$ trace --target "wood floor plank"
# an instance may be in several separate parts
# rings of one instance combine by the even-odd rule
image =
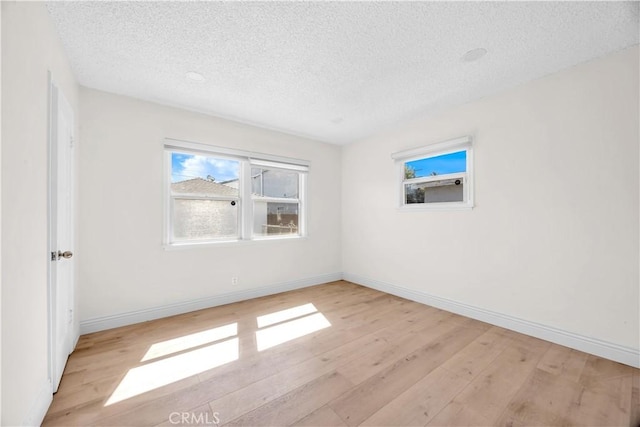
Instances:
[[[586,387],[568,378],[561,377],[536,369],[525,385],[509,404],[499,424],[508,424],[514,421],[520,424],[531,425],[552,425],[615,426],[630,425],[630,414],[629,410],[631,403],[632,376],[621,376],[603,379],[598,382],[592,382]]]
[[[604,379],[597,382],[593,382],[584,387],[584,391],[574,403],[568,412],[568,419],[577,425],[631,425],[631,412],[633,379],[633,375]]]
[[[359,359],[339,368],[338,371],[355,384],[359,384],[376,374],[391,366],[404,356],[413,352],[443,335],[459,327],[455,322],[450,321],[451,317],[445,313],[426,319],[413,327],[412,334],[389,336],[385,333],[380,336],[390,344],[378,352],[372,352]]]
[[[481,414],[476,412],[471,408],[459,402],[452,401],[430,421],[425,425],[434,427],[451,426],[485,427],[491,427],[497,425],[497,424],[491,422]],[[514,424],[508,427],[521,427],[515,424]]]
[[[302,427],[345,427],[348,425],[328,406],[324,406],[314,411],[305,417],[292,423],[291,426]]]
[[[438,367],[361,423],[362,426],[408,426],[425,425],[453,399],[469,381],[441,367]]]
[[[310,349],[305,346],[299,345],[284,345],[265,351],[260,354],[246,353],[241,352],[242,356],[241,360],[211,370],[207,370],[197,375],[202,382],[212,379],[216,379],[219,384],[225,384],[224,388],[231,390],[242,388],[246,385],[282,371],[288,369],[296,364],[314,357],[314,353]],[[237,387],[232,387],[234,383]]]
[[[631,426],[640,427],[640,370],[636,370],[633,375],[632,390],[631,406],[630,413]]]
[[[329,405],[348,425],[353,426],[360,424],[379,409],[405,390],[413,385],[478,336],[479,332],[475,329],[458,326],[452,330],[442,335],[428,344],[410,354],[403,356],[392,365],[373,376],[333,401]]]
[[[49,409],[49,414],[56,414],[67,410],[75,406],[84,404],[111,394],[116,388],[122,379],[120,375],[102,379],[91,384],[91,387],[75,388],[70,388],[60,389],[56,395]]]
[[[579,382],[587,386],[591,383],[600,381],[604,379],[616,378],[616,377],[632,375],[639,370],[626,365],[592,355],[587,355],[587,361],[580,377]]]
[[[358,316],[350,319],[350,321],[342,325],[337,325],[322,333],[308,337],[308,348],[317,355],[362,336],[384,329],[390,324],[414,316],[420,309],[415,303],[411,303],[407,301],[400,301],[396,304],[380,307],[372,307],[369,311]]]
[[[640,425],[640,370],[343,281],[339,281],[82,336],[66,367],[61,384],[42,425],[49,426],[173,426],[178,416],[182,425],[237,425],[309,426],[402,425],[467,426],[502,425],[513,427],[537,425]],[[259,317],[280,312],[273,330],[281,331],[276,344],[267,349],[257,348],[257,334],[271,326],[258,326]],[[321,320],[319,313],[330,323],[315,329],[306,316]],[[317,311],[291,314],[294,307],[308,307],[312,303]],[[224,335],[225,325],[237,325],[237,334]],[[301,330],[301,325],[311,325],[310,330]]]
[[[150,402],[161,401],[176,392],[182,392],[199,384],[197,377],[189,377],[161,388],[153,390],[112,405],[105,405],[112,392],[99,395],[91,400],[86,398],[78,399],[75,406],[68,406],[74,402],[67,400],[68,404],[64,408],[55,410],[50,409],[44,421],[44,425],[69,426],[75,425],[82,426],[99,424],[98,420],[133,411],[141,406]],[[54,401],[58,398],[56,393],[54,397]]]
[[[588,355],[582,352],[557,345],[551,345],[547,351],[543,356],[537,367],[542,370],[555,375],[561,375],[567,379],[577,382],[580,378],[587,362]]]
[[[571,407],[579,401],[584,388],[577,383],[539,369],[534,369],[518,392],[511,400],[497,423],[499,425],[519,424],[528,425],[547,425],[551,426],[562,425],[570,425],[567,415]]]
[[[503,351],[511,340],[510,336],[501,328],[493,327],[480,336],[417,383],[363,422],[363,425],[397,426],[406,425],[425,425],[439,412],[476,376]]]
[[[323,406],[329,401],[352,387],[351,383],[340,374],[334,372],[321,376],[306,384],[279,398],[264,405],[225,425],[232,426],[265,426],[288,425]]]
[[[512,345],[507,348],[464,389],[459,395],[455,397],[454,401],[461,403],[491,422],[497,419],[514,396],[523,385],[550,344],[539,340],[532,339],[531,342],[518,342],[512,341]]]
[[[73,389],[87,382],[85,380],[85,375],[88,373],[92,373],[95,371],[86,369],[81,371],[69,372],[70,373],[65,372],[65,375],[62,377],[60,386],[62,390],[68,390]]]
[[[492,327],[483,334],[444,363],[442,367],[469,381],[473,379],[504,351],[503,350],[512,342],[511,336],[504,329],[497,327]]]
[[[223,424],[230,422],[264,405],[276,400],[299,387],[311,382],[326,373],[324,364],[318,359],[314,358],[302,363],[294,368],[256,382],[251,384],[246,387],[227,394],[209,403],[212,410],[221,411],[221,420]]]
[[[89,426],[94,425],[95,421],[102,416],[103,412],[104,403],[102,399],[96,399],[83,404],[79,404],[67,409],[66,411],[53,413],[49,412],[46,415],[43,421],[44,426],[62,426],[66,427],[77,426]]]

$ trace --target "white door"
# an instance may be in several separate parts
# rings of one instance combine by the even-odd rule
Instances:
[[[51,81],[50,88],[50,189],[49,227],[50,233],[50,273],[49,277],[50,365],[53,392],[57,391],[68,356],[73,349],[74,341],[73,314],[74,302],[74,272],[73,241],[74,222],[73,215],[74,199],[73,195],[74,181],[73,140],[74,118],[72,109],[57,86]]]

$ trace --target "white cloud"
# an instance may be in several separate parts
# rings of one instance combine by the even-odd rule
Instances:
[[[174,167],[172,173],[174,182],[199,177],[205,179],[209,176],[214,177],[217,182],[220,182],[238,178],[239,174],[239,161],[220,159],[199,155],[183,155],[184,159],[179,164],[179,169]]]

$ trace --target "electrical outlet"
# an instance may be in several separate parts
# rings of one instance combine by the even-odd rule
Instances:
[[[238,283],[238,278],[237,276],[233,276],[231,279],[232,286],[233,285],[237,285]]]

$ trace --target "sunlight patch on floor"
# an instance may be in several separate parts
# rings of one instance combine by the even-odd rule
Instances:
[[[121,382],[105,404],[107,406],[164,386],[236,360],[239,356],[239,338],[231,339],[174,356],[146,364],[129,370]]]
[[[265,315],[257,317],[257,322],[258,328],[263,328],[278,323],[318,312],[317,308],[311,303],[306,304],[283,310]]]
[[[108,406],[237,360],[239,356],[238,322],[152,344],[141,360],[144,364],[130,369],[104,405]],[[311,303],[257,317],[256,345],[259,352],[331,326],[327,318]]]
[[[330,322],[326,318],[323,314],[318,312],[314,314],[310,315],[256,331],[256,336],[257,350],[262,351],[278,345],[331,326]]]
[[[236,322],[228,325],[222,326],[161,342],[152,345],[141,360],[143,362],[204,345],[225,339],[231,337],[236,336],[238,332],[238,326]]]

